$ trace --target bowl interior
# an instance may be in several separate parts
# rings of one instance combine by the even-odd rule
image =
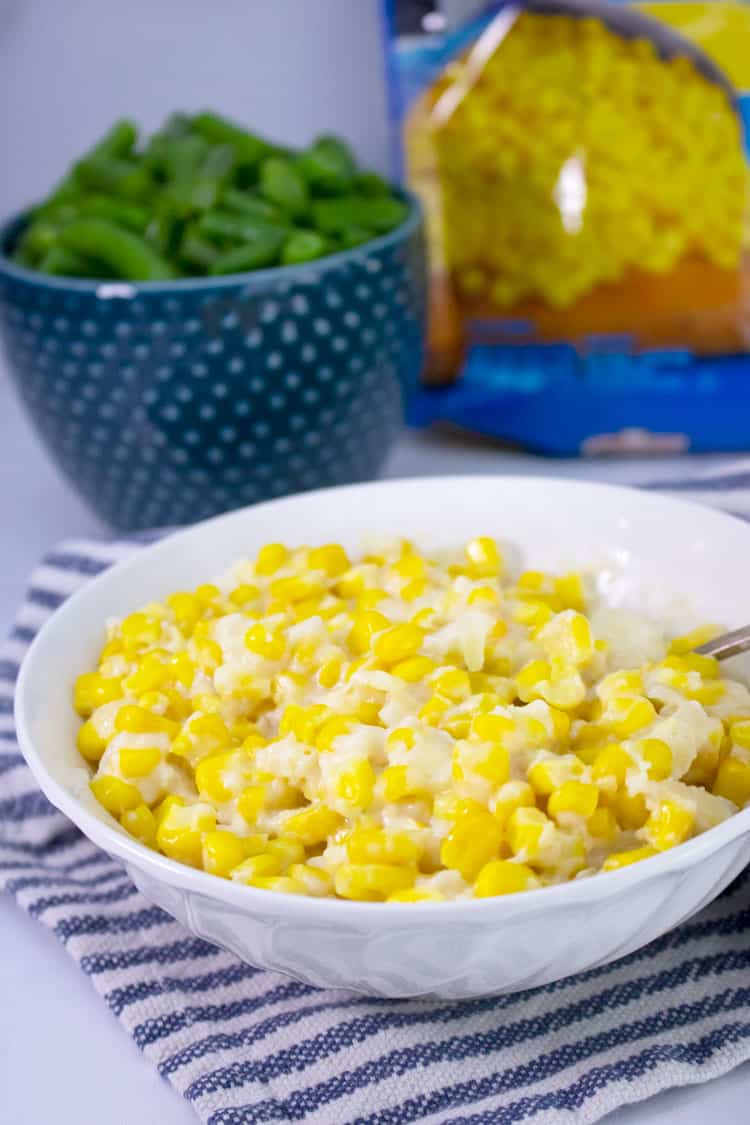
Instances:
[[[640,491],[577,483],[503,477],[468,477],[390,482],[309,493],[237,511],[200,524],[146,548],[91,583],[65,603],[40,632],[25,661],[18,684],[16,712],[24,752],[49,798],[80,823],[79,808],[109,825],[114,843],[125,836],[89,793],[87,773],[75,749],[76,718],[71,707],[72,682],[79,673],[91,668],[101,645],[104,621],[221,573],[237,558],[254,553],[266,541],[285,541],[290,544],[338,542],[355,549],[369,536],[407,536],[427,547],[451,547],[476,534],[494,534],[522,556],[523,564],[548,568],[601,568],[605,575],[603,594],[610,602],[658,614],[678,629],[708,620],[734,627],[750,622],[750,592],[746,562],[750,554],[750,525],[715,511]]]

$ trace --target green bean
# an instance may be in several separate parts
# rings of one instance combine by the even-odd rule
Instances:
[[[200,235],[195,226],[191,225],[185,230],[180,246],[180,260],[187,268],[198,269],[202,272],[209,272],[219,255],[215,244]]]
[[[331,234],[339,234],[348,227],[357,226],[369,228],[378,233],[384,233],[403,222],[408,212],[408,206],[400,200],[393,198],[369,198],[361,196],[349,196],[336,199],[318,200],[313,205],[313,215],[316,227],[324,233]]]
[[[325,255],[329,248],[327,241],[317,232],[305,230],[297,230],[286,240],[281,253],[281,262],[285,265],[299,264],[319,258]]]
[[[28,226],[23,233],[20,245],[22,250],[33,261],[43,257],[57,242],[60,226],[43,219],[39,219]]]
[[[232,211],[239,213],[250,218],[283,226],[285,220],[283,212],[277,207],[259,196],[233,188],[229,188],[223,193],[222,203]]]
[[[375,197],[391,197],[391,190],[389,184],[381,176],[374,172],[368,171],[358,173],[353,177],[352,186],[354,193],[370,198]]]
[[[338,242],[341,249],[350,249],[369,241],[375,236],[372,230],[354,225],[350,225],[341,230],[338,236]]]
[[[168,180],[182,180],[196,176],[200,167],[211,150],[210,146],[204,138],[194,134],[187,135],[163,140],[157,150],[161,167]]]
[[[166,280],[176,276],[175,269],[142,238],[130,231],[124,230],[106,219],[79,219],[60,230],[59,238],[61,246],[85,257],[92,258],[111,269],[114,275],[125,280],[137,281]]]
[[[309,208],[309,192],[304,178],[290,159],[278,157],[268,157],[261,166],[259,184],[261,193],[266,199],[294,217],[304,216]]]
[[[121,119],[112,126],[89,151],[88,157],[106,156],[116,158],[124,158],[130,155],[136,142],[138,133],[136,125],[130,119]]]
[[[341,194],[350,189],[355,166],[347,147],[332,144],[330,138],[321,138],[297,158],[297,165],[312,191],[327,194]]]
[[[102,192],[133,201],[142,201],[150,195],[152,188],[152,181],[145,167],[129,161],[99,155],[85,158],[74,166],[77,182],[90,190]]]
[[[261,233],[272,232],[281,242],[287,233],[288,228],[268,223],[264,220],[224,213],[216,210],[202,215],[198,221],[198,229],[200,233],[210,238],[221,241],[243,242],[256,240]]]
[[[255,167],[274,149],[267,142],[243,129],[231,121],[210,112],[203,112],[194,116],[191,122],[193,130],[212,144],[230,144],[234,148],[238,166]]]
[[[41,271],[52,275],[85,278],[99,278],[112,275],[102,272],[96,265],[77,254],[61,246],[57,245],[52,247],[42,259],[38,267]]]
[[[121,226],[138,233],[143,233],[147,228],[150,217],[149,211],[143,206],[103,195],[82,196],[76,203],[68,205],[67,220],[78,216],[88,218],[101,218],[110,220]]]
[[[261,233],[253,242],[227,250],[218,257],[210,268],[210,274],[215,275],[223,275],[250,271],[275,265],[278,261],[283,239],[278,237],[272,230]]]

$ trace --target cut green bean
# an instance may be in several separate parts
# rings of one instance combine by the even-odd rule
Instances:
[[[200,235],[196,228],[192,225],[184,233],[180,247],[180,262],[189,269],[197,269],[203,272],[210,272],[213,265],[219,257],[219,252],[215,244]]]
[[[49,250],[39,263],[39,269],[51,275],[84,278],[110,277],[110,273],[103,271],[98,271],[95,264],[70,250],[57,244]]]
[[[119,277],[131,281],[240,272],[281,264],[295,265],[361,245],[400,224],[408,213],[408,207],[378,174],[359,170],[350,147],[336,136],[320,135],[303,152],[272,143],[217,114],[206,111],[191,115],[176,112],[140,146],[136,124],[127,119],[118,120],[75,164],[47,198],[30,208],[10,254],[23,265],[64,276]]]
[[[242,242],[255,241],[260,235],[268,232],[275,235],[282,242],[287,232],[287,228],[271,224],[262,219],[254,219],[247,216],[241,216],[217,211],[213,211],[202,215],[198,221],[198,229],[205,236],[220,241],[237,241]]]
[[[321,138],[298,157],[297,165],[312,192],[319,192],[325,194],[343,194],[351,189],[355,165],[347,148],[333,143],[330,138]]]
[[[57,242],[60,229],[59,225],[40,219],[28,226],[22,236],[21,246],[24,252],[33,261],[43,257]]]
[[[261,165],[259,185],[261,193],[266,199],[294,217],[304,216],[309,208],[310,198],[308,188],[304,178],[293,162],[287,158],[269,157]]]
[[[88,157],[103,156],[118,158],[124,158],[130,155],[137,140],[138,132],[136,124],[128,119],[121,119],[112,126],[89,151]]]
[[[351,249],[363,244],[375,237],[373,231],[363,227],[352,225],[341,230],[338,236],[338,242],[341,249]]]
[[[147,228],[150,216],[148,209],[140,205],[102,195],[83,196],[77,201],[69,205],[69,211],[75,213],[67,216],[69,220],[74,217],[99,218],[107,219],[121,226],[138,233],[143,233]]]
[[[316,227],[323,232],[329,234],[339,234],[348,227],[357,226],[371,229],[378,234],[387,232],[403,222],[408,212],[407,204],[395,198],[354,196],[319,201],[313,205],[313,215]]]
[[[376,173],[367,171],[358,173],[353,177],[352,186],[353,192],[369,198],[376,197],[391,197],[391,189],[386,180]]]
[[[79,219],[62,229],[59,238],[62,246],[82,256],[99,262],[110,269],[115,276],[125,280],[138,281],[168,280],[176,276],[176,270],[144,240],[137,235],[103,219]]]
[[[133,201],[143,201],[151,194],[152,186],[151,178],[146,168],[133,162],[110,157],[105,155],[96,155],[78,162],[75,167],[75,174],[78,183],[89,190],[102,192]]]
[[[194,116],[191,123],[194,131],[212,144],[231,144],[235,151],[238,165],[256,167],[262,159],[274,150],[272,146],[257,136],[248,132],[229,120],[210,112],[203,112]]]
[[[257,195],[232,188],[228,188],[223,194],[222,203],[232,211],[259,221],[280,225],[285,225],[285,215],[278,207]]]
[[[299,264],[320,258],[325,255],[329,248],[327,241],[318,232],[303,230],[297,230],[286,240],[281,253],[281,262],[285,265]]]
[[[242,246],[236,247],[221,254],[215,261],[209,270],[212,275],[223,275],[250,271],[273,266],[278,262],[283,239],[272,232],[268,231],[262,234],[252,242]]]

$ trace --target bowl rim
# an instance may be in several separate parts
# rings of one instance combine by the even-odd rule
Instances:
[[[28,210],[17,212],[0,224],[0,278],[5,277],[14,281],[64,292],[70,291],[103,299],[120,298],[132,299],[142,295],[181,294],[207,290],[214,291],[241,287],[263,289],[280,281],[292,283],[314,283],[319,281],[321,271],[333,270],[352,261],[360,260],[404,241],[420,227],[424,219],[423,205],[415,194],[399,185],[390,185],[394,194],[408,204],[410,210],[403,222],[388,232],[350,249],[335,252],[309,262],[230,274],[218,277],[200,276],[154,281],[137,281],[57,277],[14,262],[7,253],[10,238],[18,233],[28,215]]]
[[[42,625],[23,658],[15,689],[14,716],[19,746],[32,774],[46,797],[98,847],[176,889],[194,892],[240,909],[316,921],[379,924],[410,923],[436,911],[446,923],[461,924],[493,911],[496,922],[509,912],[536,912],[562,904],[581,906],[613,897],[648,878],[676,870],[684,872],[740,836],[750,834],[750,804],[712,828],[675,847],[621,869],[545,887],[490,898],[390,904],[281,893],[236,883],[188,866],[144,846],[119,827],[88,811],[73,793],[50,774],[34,744],[26,711],[27,684],[33,679],[36,655],[49,633],[65,617],[75,616],[92,589],[142,564],[145,556],[158,552],[160,546],[183,540],[261,508],[329,497],[344,492],[366,494],[376,490],[395,490],[407,484],[437,489],[471,483],[481,486],[555,490],[562,494],[577,491],[609,494],[613,499],[639,497],[639,502],[658,510],[678,508],[694,517],[744,529],[750,538],[750,524],[730,513],[681,498],[626,486],[564,478],[492,474],[472,474],[403,478],[313,490],[226,512],[164,536],[93,577],[61,604]]]

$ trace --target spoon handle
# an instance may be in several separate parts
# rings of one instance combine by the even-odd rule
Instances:
[[[712,656],[718,660],[722,660],[750,650],[750,625],[721,635],[694,649],[698,654]]]

